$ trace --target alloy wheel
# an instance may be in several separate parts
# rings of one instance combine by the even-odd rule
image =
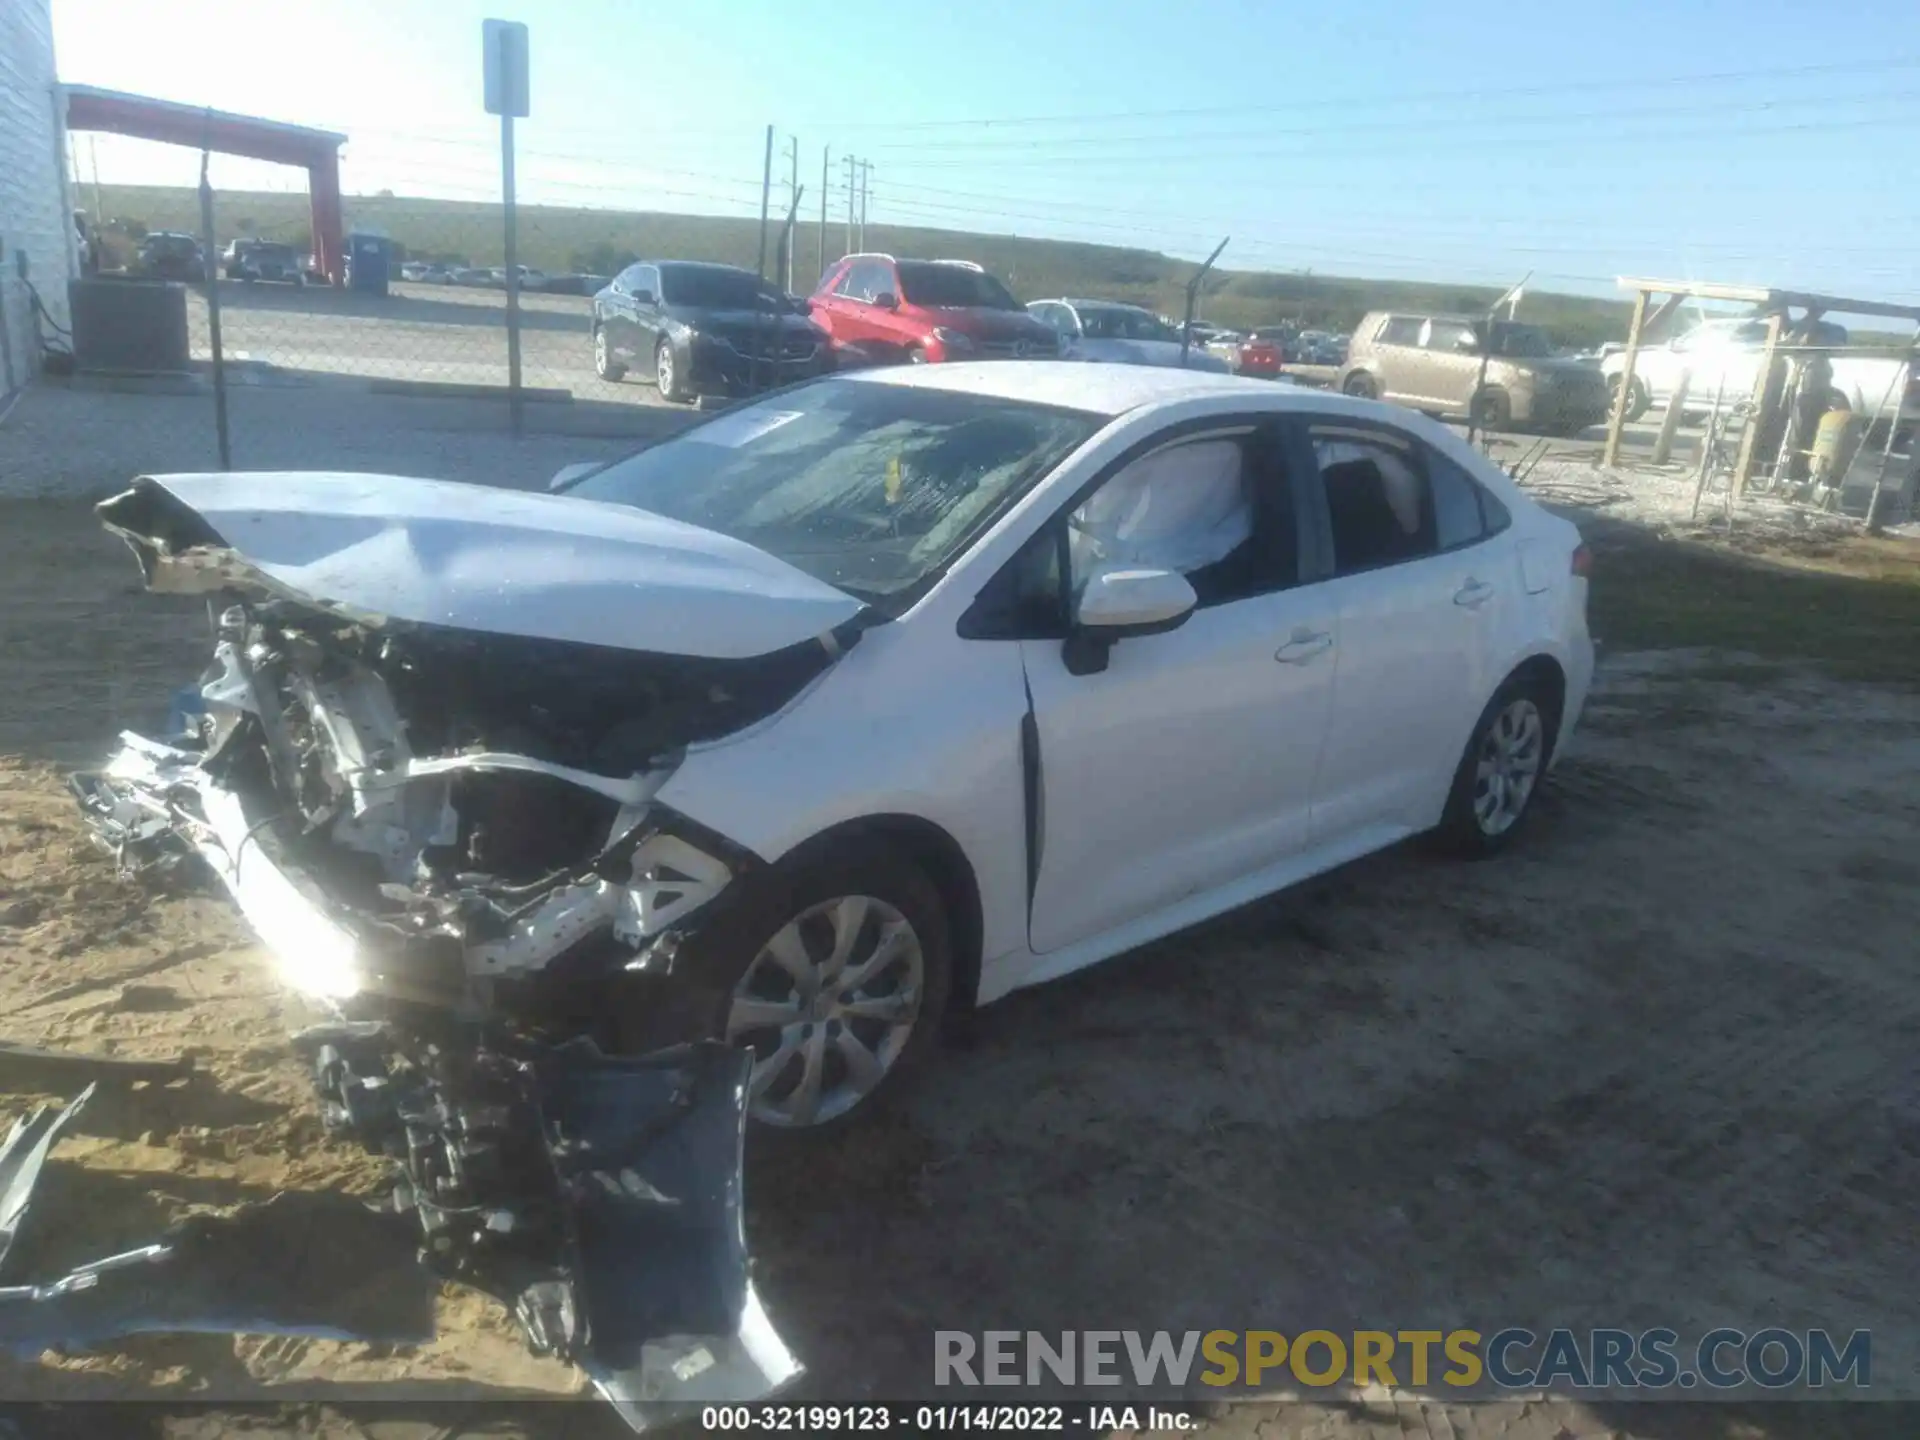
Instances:
[[[658,347],[656,358],[656,374],[658,390],[662,397],[672,399],[676,393],[676,385],[673,350],[669,344],[663,344]]]
[[[920,1016],[926,964],[920,939],[902,912],[876,897],[851,894],[813,905],[783,925],[762,947],[734,989],[725,1026],[728,1042],[752,1049],[755,1059],[748,1095],[750,1115],[764,1124],[792,1129],[825,1123],[849,1112],[880,1084],[905,1051]]]
[[[603,379],[608,375],[609,349],[604,328],[596,328],[594,335],[594,355],[596,371]]]
[[[1491,838],[1503,834],[1519,821],[1537,783],[1543,758],[1544,726],[1541,713],[1533,699],[1522,696],[1511,701],[1494,718],[1484,734],[1476,762],[1472,807],[1480,831]]]

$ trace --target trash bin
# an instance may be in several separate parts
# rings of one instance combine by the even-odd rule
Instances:
[[[358,233],[347,235],[345,241],[346,285],[349,290],[385,296],[389,293],[392,243],[387,237]]]

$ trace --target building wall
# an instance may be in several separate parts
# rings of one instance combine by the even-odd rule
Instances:
[[[0,0],[0,340],[0,396],[26,382],[38,367],[39,351],[29,294],[17,268],[17,253],[24,252],[29,262],[28,278],[59,325],[68,326],[67,284],[76,260],[72,221],[65,183],[65,134],[55,101],[56,78],[50,0]]]

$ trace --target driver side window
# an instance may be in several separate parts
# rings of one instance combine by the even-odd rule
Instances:
[[[1249,548],[1253,530],[1253,510],[1244,440],[1238,437],[1201,439],[1158,450],[1125,466],[1067,517],[1071,588],[1077,595],[1098,572],[1125,569],[1168,569],[1188,577],[1207,604],[1211,589],[1217,598],[1238,598],[1234,572],[1220,573],[1218,568]]]
[[[1298,530],[1276,433],[1264,428],[1233,435],[1211,434],[1162,446],[1123,464],[1086,499],[1042,528],[983,591],[960,627],[968,638],[1059,638],[1066,634],[1073,604],[1092,575],[1117,569],[1163,569],[1182,574],[1193,587],[1202,609],[1289,587],[1298,582]]]

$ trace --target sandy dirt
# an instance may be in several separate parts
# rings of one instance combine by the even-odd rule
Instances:
[[[771,1313],[809,1367],[804,1393],[837,1399],[917,1396],[928,1386],[933,1328],[1383,1328],[1783,1325],[1873,1330],[1875,1390],[1913,1397],[1920,1305],[1909,1282],[1920,1173],[1920,987],[1911,916],[1920,858],[1920,697],[1717,653],[1608,655],[1587,721],[1515,854],[1465,867],[1401,849],[978,1015],[900,1113],[819,1153],[754,1158],[749,1227]],[[216,896],[129,889],[82,839],[60,772],[103,754],[117,726],[158,722],[169,690],[197,672],[207,645],[204,614],[140,594],[131,559],[77,507],[10,505],[0,530],[0,1038],[132,1056],[193,1055],[196,1078],[98,1103],[54,1153],[37,1272],[151,1238],[173,1217],[287,1191],[377,1191],[378,1166],[325,1136],[284,1037],[302,1018],[271,985],[245,932]],[[572,1371],[529,1358],[498,1308],[453,1288],[439,1297],[440,1338],[424,1346],[170,1336],[4,1364],[0,1397],[160,1397],[201,1403],[414,1397],[443,1403],[578,1391]],[[1535,1408],[1541,1434],[1682,1433],[1583,1405]],[[1261,1434],[1367,1434],[1365,1415],[1307,1406],[1276,1413]],[[1433,1433],[1494,1433],[1483,1409]],[[0,1075],[11,1113],[42,1094]]]

